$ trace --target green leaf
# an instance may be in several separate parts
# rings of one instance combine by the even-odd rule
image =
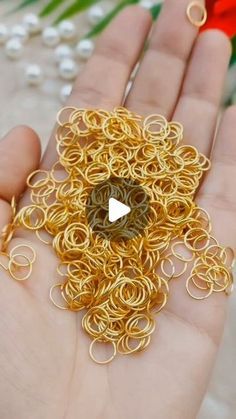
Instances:
[[[232,41],[232,54],[231,58],[230,65],[232,65],[236,63],[236,35],[233,39],[232,37],[231,43]]]
[[[158,3],[160,4],[157,4],[151,7],[150,11],[151,11],[152,16],[153,20],[156,20],[158,17],[160,13],[162,6],[162,4]]]
[[[40,17],[44,17],[50,14],[56,10],[61,4],[65,2],[65,0],[52,0],[40,11],[39,15]]]
[[[37,2],[39,0],[23,0],[19,5],[10,10],[7,14],[10,14],[15,12],[23,8],[31,5]]]
[[[91,6],[101,0],[76,0],[66,9],[65,9],[63,13],[59,15],[60,16],[56,19],[55,23],[57,23],[72,16],[77,13],[79,13],[85,10]]]
[[[112,9],[110,13],[109,13],[89,32],[83,37],[85,38],[90,38],[95,36],[102,32],[119,12],[125,7],[130,4],[135,4],[139,2],[139,0],[123,0],[123,1],[119,3],[116,7]]]

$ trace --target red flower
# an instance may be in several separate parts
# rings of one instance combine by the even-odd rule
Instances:
[[[206,6],[208,14],[208,18],[206,23],[203,27],[202,30],[211,29],[219,29],[226,33],[229,37],[233,37],[236,33],[236,0],[206,0]]]

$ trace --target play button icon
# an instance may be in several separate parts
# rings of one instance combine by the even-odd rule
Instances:
[[[86,218],[93,232],[110,241],[129,240],[142,234],[149,221],[149,206],[150,198],[137,181],[127,178],[112,177],[108,180],[100,183],[92,188],[87,199],[86,206]]]
[[[110,198],[109,201],[109,221],[112,223],[116,221],[126,215],[130,213],[131,209],[130,207],[122,203],[116,199],[114,198]]]

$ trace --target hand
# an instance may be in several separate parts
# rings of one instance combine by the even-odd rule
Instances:
[[[169,302],[157,319],[157,329],[148,350],[138,356],[120,356],[107,366],[96,365],[90,359],[88,353],[89,339],[81,329],[79,316],[74,313],[58,310],[49,302],[49,288],[57,282],[56,273],[57,259],[52,251],[26,232],[24,238],[16,237],[13,243],[32,242],[37,254],[37,261],[31,279],[23,284],[13,281],[2,269],[0,275],[0,370],[0,419],[173,419],[188,419],[195,418],[206,390],[223,328],[227,298],[223,295],[213,295],[207,300],[199,302],[193,301],[186,293],[184,281],[178,280],[173,283]],[[153,31],[149,47],[145,54],[134,85],[126,101],[125,106],[141,114],[160,113],[183,124],[185,128],[185,140],[207,155],[211,155],[212,169],[201,184],[197,200],[211,214],[215,235],[221,243],[235,247],[236,235],[236,198],[234,180],[236,173],[236,148],[235,143],[236,119],[236,108],[227,109],[221,121],[216,140],[213,144],[221,95],[230,55],[230,44],[226,37],[218,31],[209,31],[198,36],[196,28],[186,19],[186,8],[189,0],[166,0],[160,17]],[[95,53],[76,82],[69,104],[80,107],[96,107],[110,109],[121,104],[130,74],[139,57],[151,26],[151,19],[148,12],[138,7],[131,7],[122,12],[102,36]],[[19,198],[24,191],[27,174],[39,166],[39,142],[35,133],[27,127],[18,127],[9,133],[0,146],[0,229],[6,224],[11,215],[10,202],[13,195]],[[56,158],[55,140],[53,136],[40,167],[49,169]]]

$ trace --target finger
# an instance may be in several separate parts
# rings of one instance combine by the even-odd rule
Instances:
[[[236,107],[231,107],[226,111],[221,123],[219,131],[212,153],[212,167],[205,180],[198,194],[198,203],[209,212],[213,221],[214,233],[219,241],[226,246],[230,246],[235,249],[236,247],[236,192],[235,188],[236,168],[236,143],[235,139],[236,125]]]
[[[76,81],[71,97],[69,98],[68,105],[86,108],[102,108],[110,110],[122,104],[124,95],[129,78],[135,64],[143,48],[145,40],[152,24],[150,13],[140,7],[133,6],[127,8],[119,15],[102,35],[95,52]],[[42,165],[47,168],[56,160],[55,148],[55,139],[52,137]]]
[[[10,131],[0,143],[0,227],[2,227],[6,224],[10,211],[10,201],[14,195],[18,199],[25,189],[27,176],[39,166],[40,158],[40,145],[38,137],[34,131],[27,127],[23,126],[19,126]]]
[[[150,41],[149,47],[145,55],[136,78],[133,88],[127,100],[126,106],[142,114],[160,113],[168,117],[172,114],[178,97],[187,64],[197,33],[197,28],[190,23],[186,16],[186,10],[190,0],[166,0]]]
[[[204,32],[199,36],[194,49],[182,90],[173,119],[181,122],[184,126],[186,143],[194,145],[203,153],[209,154],[211,147],[215,131],[217,117],[225,79],[231,53],[231,45],[228,38],[222,32],[215,30]]]
[[[10,131],[0,143],[0,195],[3,200],[10,202],[14,195],[17,199],[24,192],[27,176],[39,165],[41,152],[39,139],[36,133],[30,128],[23,126],[19,126]]]

